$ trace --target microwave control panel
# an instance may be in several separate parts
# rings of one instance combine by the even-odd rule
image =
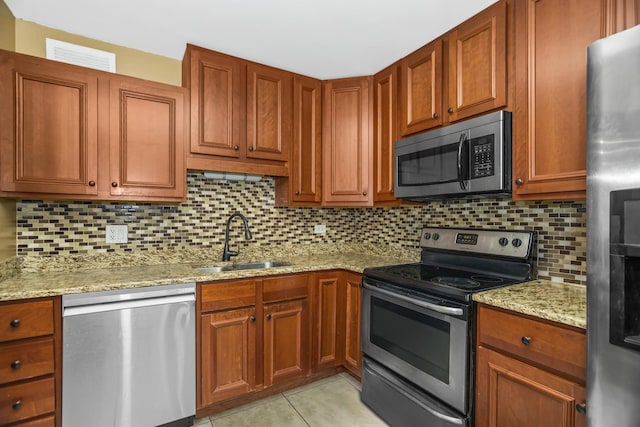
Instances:
[[[494,135],[488,135],[486,136],[478,137],[470,140],[471,158],[471,179],[493,176],[495,172],[494,169],[495,158],[494,153]]]

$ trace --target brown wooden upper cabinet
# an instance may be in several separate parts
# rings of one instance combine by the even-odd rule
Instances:
[[[586,197],[586,61],[587,47],[596,40],[640,23],[640,0],[596,0],[555,2],[548,0],[520,0],[515,3],[515,50],[516,54],[515,75],[515,103],[520,108],[514,109],[513,140],[513,198],[529,200],[556,199],[578,199]],[[569,22],[561,17],[571,17]]]
[[[448,36],[449,50],[448,89],[446,121],[452,122],[506,106],[507,100],[506,92],[507,80],[506,72],[507,58],[506,52],[507,42],[506,34],[507,8],[507,1],[501,1],[483,11],[457,27]]]
[[[1,192],[90,195],[98,195],[98,76],[75,67],[70,67],[37,58],[0,51],[0,140]]]
[[[438,39],[419,49],[401,60],[400,67],[401,71],[400,82],[401,82],[399,111],[400,117],[400,134],[404,136],[442,125],[442,78],[443,66],[442,61],[443,41]]]
[[[186,89],[97,71],[11,52],[0,51],[0,188],[2,196],[17,197],[173,201],[184,200],[186,180],[183,158],[186,134],[184,126]]]
[[[279,69],[258,64],[188,44],[183,63],[183,86],[189,88],[191,96],[191,127],[190,150],[187,160],[187,168],[192,169],[251,173],[278,176],[288,176],[289,149],[292,137],[292,88],[293,74]]]
[[[507,104],[507,2],[503,0],[486,9],[463,23],[442,37],[433,41],[404,58],[400,63],[400,135],[404,136],[500,108]]]
[[[586,197],[586,62],[587,46],[604,35],[602,11],[603,0],[575,0],[558,2],[550,0],[523,0],[516,3],[516,104],[520,107],[514,110],[514,126],[513,197],[517,199],[573,199]],[[571,17],[569,22],[563,17]]]
[[[184,198],[186,184],[183,141],[185,137],[184,122],[185,98],[183,89],[152,82],[142,82],[137,79],[125,77],[115,77],[109,80],[110,96],[110,130],[109,134],[110,146],[110,192],[112,196],[147,196]]]
[[[393,145],[398,138],[397,116],[398,98],[398,64],[396,63],[377,73],[373,79],[373,166],[374,204],[398,203],[394,196]]]
[[[369,129],[371,125],[370,114],[372,110],[370,91],[370,76],[344,79],[331,80],[324,82],[323,147],[323,204],[338,206],[342,205],[357,206],[373,205],[372,189],[372,153]]]
[[[605,27],[605,35],[611,35],[640,24],[640,0],[603,0],[605,13],[605,19],[604,23]]]
[[[316,79],[295,75],[293,82],[293,132],[291,164],[289,170],[289,178],[277,178],[276,183],[276,197],[278,205],[310,206],[320,205],[322,198],[322,178],[321,174],[322,156],[322,82]]]

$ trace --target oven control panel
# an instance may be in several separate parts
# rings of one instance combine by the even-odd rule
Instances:
[[[427,227],[422,229],[421,233],[420,246],[423,248],[476,253],[499,256],[505,256],[525,259],[529,257],[534,246],[534,239],[535,233],[527,231],[497,230],[470,229]]]

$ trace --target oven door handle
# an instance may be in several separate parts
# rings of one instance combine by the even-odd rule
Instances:
[[[415,305],[424,308],[432,310],[442,314],[453,315],[459,316],[463,315],[463,309],[454,307],[445,306],[420,300],[413,299],[375,286],[370,285],[363,281],[362,286],[365,288]]]

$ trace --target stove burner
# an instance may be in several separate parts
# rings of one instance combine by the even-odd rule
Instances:
[[[455,277],[439,276],[432,279],[430,279],[434,282],[446,285],[452,286],[463,289],[472,289],[480,286],[480,282],[472,279],[460,277]]]
[[[479,275],[472,275],[471,278],[482,282],[491,283],[500,283],[504,282],[504,279],[497,277],[493,276]]]

